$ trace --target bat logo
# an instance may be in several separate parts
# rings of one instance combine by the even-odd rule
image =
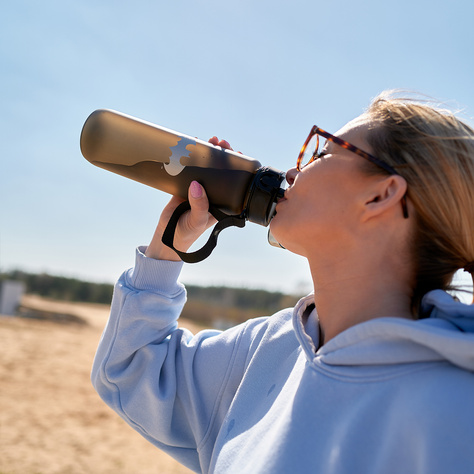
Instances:
[[[196,146],[196,141],[192,139],[188,138],[182,137],[178,143],[178,144],[173,147],[170,147],[172,154],[170,158],[170,162],[163,165],[167,173],[172,176],[176,176],[186,167],[181,162],[181,158],[185,158],[189,157],[190,150],[187,149],[187,146],[192,145]]]

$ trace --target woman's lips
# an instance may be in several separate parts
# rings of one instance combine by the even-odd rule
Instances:
[[[275,211],[277,214],[279,206],[285,201],[286,201],[286,198],[284,197],[280,198],[279,198],[276,204]]]
[[[282,197],[278,198],[277,203],[282,203],[280,202],[286,201],[287,190],[286,189]]]

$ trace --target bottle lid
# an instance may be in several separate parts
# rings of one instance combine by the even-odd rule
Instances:
[[[275,212],[276,203],[279,198],[283,197],[284,191],[282,184],[285,179],[285,173],[270,167],[260,167],[257,171],[249,191],[245,207],[246,216],[249,221],[255,223],[265,226],[268,226]]]

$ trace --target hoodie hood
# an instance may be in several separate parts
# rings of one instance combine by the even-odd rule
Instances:
[[[426,294],[422,303],[422,314],[426,318],[414,321],[393,317],[380,317],[354,326],[342,332],[316,351],[314,341],[318,339],[318,328],[310,330],[311,320],[318,321],[315,309],[306,322],[303,316],[304,310],[314,303],[312,294],[298,302],[293,315],[293,323],[297,337],[309,361],[334,366],[374,366],[446,361],[466,370],[474,371],[474,305],[468,305],[457,301],[444,291],[436,290]]]

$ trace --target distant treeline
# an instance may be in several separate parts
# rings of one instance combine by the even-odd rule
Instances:
[[[45,273],[39,274],[26,273],[26,272],[15,270],[10,272],[1,274],[0,278],[21,281],[25,284],[27,293],[40,295],[44,297],[60,300],[79,302],[85,302],[106,304],[110,303],[113,291],[113,285],[109,284],[88,282],[77,279],[50,275]]]
[[[272,292],[264,290],[227,287],[203,287],[186,285],[188,300],[182,312],[183,317],[216,326],[219,321],[223,327],[233,325],[255,317],[268,316],[283,308],[294,306],[299,297],[294,295],[289,295],[279,292]]]
[[[297,300],[297,296],[263,290],[226,287],[203,287],[191,285],[186,285],[188,297],[188,302],[183,311],[183,317],[206,323],[214,323],[221,320],[224,325],[230,323],[239,323],[252,317],[270,315],[282,308],[293,306]],[[77,279],[45,274],[34,274],[16,270],[0,274],[0,279],[5,279],[21,281],[25,283],[27,293],[34,294],[53,299],[69,301],[108,304],[112,301],[113,284],[88,282]]]

